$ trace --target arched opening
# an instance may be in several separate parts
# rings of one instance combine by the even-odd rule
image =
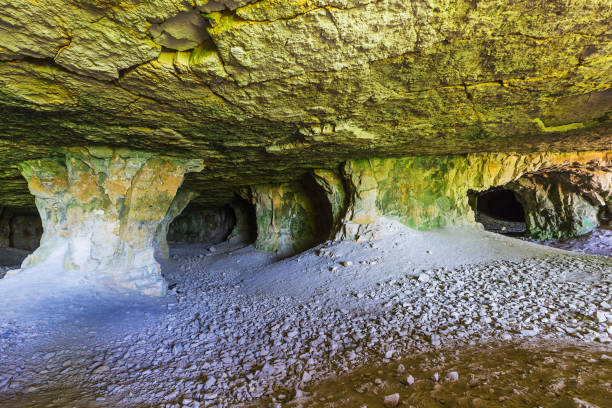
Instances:
[[[202,207],[197,205],[190,205],[177,217],[171,223],[168,230],[167,241],[171,244],[191,244],[195,243],[216,244],[227,239],[236,224],[236,217],[233,209],[228,205],[220,207]]]
[[[511,190],[498,187],[495,187],[482,192],[472,192],[472,205],[476,214],[476,221],[482,223],[486,230],[510,235],[521,236],[526,232],[525,215],[524,209],[515,192]]]
[[[302,181],[305,192],[311,201],[313,212],[313,217],[315,233],[314,240],[311,247],[313,247],[322,243],[329,239],[333,226],[333,221],[332,206],[323,189],[315,180],[311,175],[307,175]]]
[[[255,205],[240,196],[236,195],[233,200],[230,206],[233,212],[235,220],[235,224],[228,238],[231,243],[253,244],[257,238],[257,225]]]

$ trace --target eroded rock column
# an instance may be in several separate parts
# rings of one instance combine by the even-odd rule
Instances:
[[[167,240],[168,231],[171,224],[183,211],[187,206],[198,194],[190,190],[181,190],[176,195],[173,200],[164,217],[157,228],[154,240],[155,257],[156,256],[161,259],[169,259],[169,248]]]
[[[551,239],[569,238],[586,234],[599,226],[598,216],[599,208],[582,195],[576,186],[572,186],[562,174],[536,174],[526,176],[509,185],[518,195],[525,211],[527,228],[528,233],[531,237],[542,240]]]
[[[321,237],[321,232],[316,219],[317,213],[311,199],[308,194],[300,183],[291,183],[260,185],[251,188],[251,197],[256,209],[257,235],[256,248],[269,252],[273,252],[282,257],[289,256],[303,251],[317,244]]]
[[[158,227],[167,214],[185,173],[202,169],[202,161],[177,159],[121,149],[93,148],[69,149],[65,161],[41,160],[29,161],[21,164],[21,170],[36,201],[43,223],[44,232],[40,248],[24,261],[21,270],[49,261],[54,267],[78,272],[90,277],[152,295],[164,295],[167,286],[161,275],[159,264],[155,261],[153,244]]]

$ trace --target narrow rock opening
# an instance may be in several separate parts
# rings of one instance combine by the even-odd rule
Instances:
[[[482,223],[486,230],[506,234],[522,236],[526,231],[526,226],[525,211],[522,205],[514,191],[500,187],[495,187],[482,192],[473,192],[472,202],[476,215],[476,221]]]
[[[233,228],[228,238],[228,240],[235,243],[239,242],[247,245],[252,244],[257,240],[257,223],[255,206],[250,202],[242,197],[236,196],[232,202],[230,207],[234,215],[235,223]]]
[[[318,245],[326,241],[330,236],[333,226],[334,221],[332,205],[327,197],[325,192],[321,185],[320,186],[312,176],[306,176],[303,181],[304,188],[306,192],[311,199],[313,211],[313,219],[315,226],[315,232],[314,241],[312,246]]]

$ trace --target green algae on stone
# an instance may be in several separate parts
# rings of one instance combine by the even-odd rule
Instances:
[[[431,229],[454,225],[475,225],[474,213],[469,201],[469,191],[484,191],[494,186],[519,185],[524,175],[557,172],[580,172],[588,175],[594,181],[581,183],[588,189],[578,195],[577,190],[564,192],[573,183],[567,183],[561,186],[559,182],[544,186],[527,188],[525,194],[540,193],[539,200],[525,198],[529,214],[535,214],[527,221],[532,236],[542,239],[553,237],[567,237],[587,233],[597,226],[597,211],[605,205],[609,192],[612,178],[608,172],[597,180],[597,169],[609,169],[612,164],[612,151],[600,152],[511,154],[474,154],[462,156],[416,157],[352,160],[346,163],[344,169],[352,196],[343,222],[345,230],[353,231],[344,236],[355,238],[359,225],[374,223],[379,216],[395,218],[411,228],[420,229]],[[602,194],[597,205],[591,202],[586,197]],[[556,189],[561,192],[557,195],[541,192]],[[534,215],[545,209],[548,213],[541,216]]]

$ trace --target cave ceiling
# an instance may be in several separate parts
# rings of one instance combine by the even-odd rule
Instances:
[[[435,0],[221,0],[217,1],[117,0],[0,0],[0,205],[30,206],[34,203],[16,166],[22,160],[60,156],[67,147],[97,145],[131,148],[204,161],[204,171],[188,176],[184,185],[199,192],[198,202],[204,206],[226,203],[241,186],[298,179],[313,168],[334,168],[347,159],[393,156],[463,154],[473,152],[513,152],[603,150],[612,148],[612,2],[606,0],[549,1]]]

